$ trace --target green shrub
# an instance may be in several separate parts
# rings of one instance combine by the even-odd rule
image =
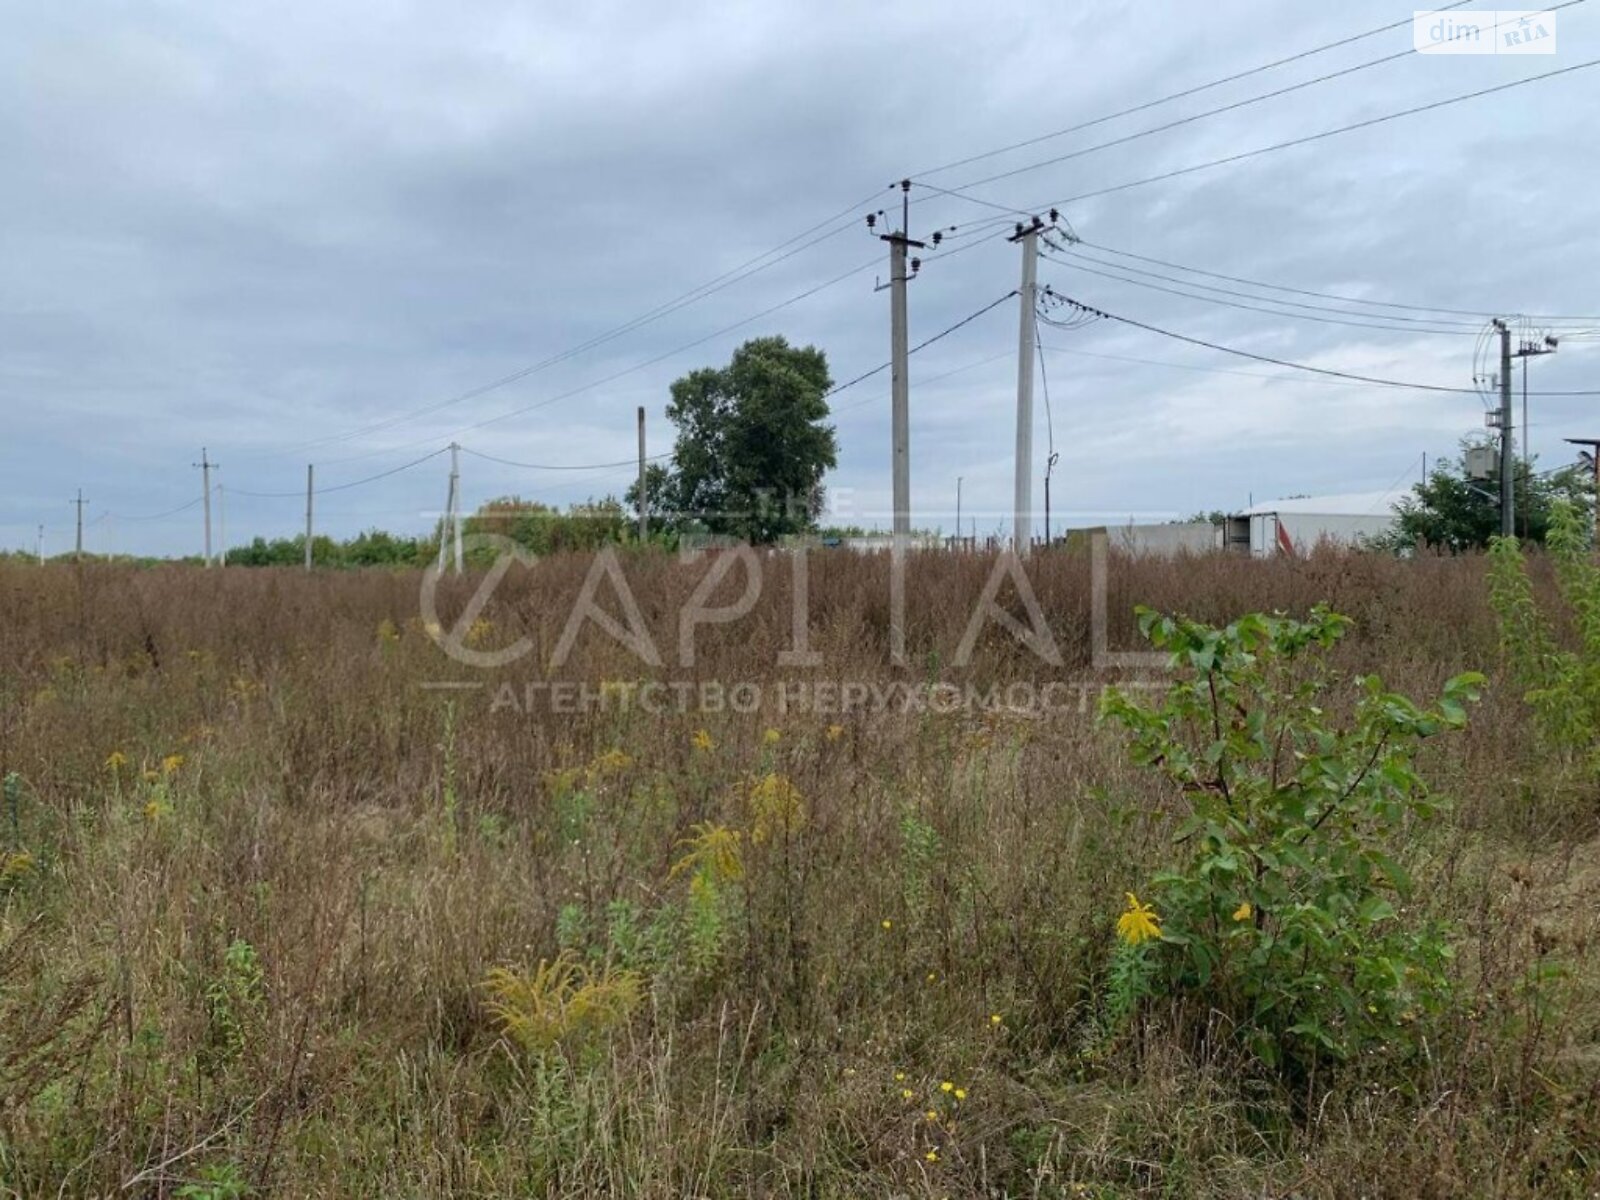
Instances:
[[[1140,609],[1140,628],[1179,673],[1158,706],[1145,707],[1112,688],[1102,701],[1102,715],[1130,732],[1134,760],[1167,775],[1186,814],[1173,839],[1182,857],[1173,869],[1155,877],[1150,906],[1129,895],[1110,974],[1112,1016],[1149,994],[1191,998],[1228,1021],[1268,1066],[1304,1069],[1320,1059],[1344,1060],[1371,1044],[1403,1039],[1412,1022],[1441,1003],[1449,948],[1442,932],[1403,913],[1411,880],[1389,851],[1407,827],[1433,816],[1435,807],[1413,766],[1421,740],[1465,725],[1465,709],[1483,678],[1466,674],[1450,680],[1436,706],[1422,707],[1369,676],[1356,679],[1353,711],[1341,721],[1322,706],[1340,704],[1345,681],[1326,666],[1326,655],[1349,626],[1348,619],[1319,606],[1306,621],[1253,613],[1221,629]]]
[[[1600,568],[1590,558],[1587,516],[1573,505],[1558,504],[1553,511],[1547,547],[1554,564],[1559,593],[1569,610],[1570,624],[1578,640],[1578,650],[1562,649],[1548,618],[1538,609],[1520,543],[1514,538],[1496,538],[1491,542],[1490,594],[1510,672],[1534,711],[1541,735],[1550,747],[1565,757],[1583,756],[1591,769],[1600,770],[1600,587]]]

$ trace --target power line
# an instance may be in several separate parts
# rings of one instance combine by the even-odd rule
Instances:
[[[910,349],[908,355],[914,354],[962,328],[1017,295],[1017,291],[1014,289],[1009,292]],[[824,394],[824,398],[835,395],[852,387],[889,369],[892,363],[887,361],[841,384],[836,385]]]
[[[1297,312],[1228,300],[1153,283],[1082,265],[1082,261],[1100,261],[1091,259],[1070,262],[1055,255],[1047,255],[1051,260],[1099,277],[1182,297],[1231,308],[1321,323],[1407,333],[1458,336],[1478,336],[1478,329],[1436,328],[1415,327],[1319,315],[1314,312]],[[1280,302],[1261,297],[1254,297],[1273,304],[1295,304],[1295,302]],[[1315,312],[1336,312],[1340,310],[1320,309]],[[1301,308],[1313,308],[1308,305],[1296,304]]]
[[[1479,326],[1496,314],[1487,310],[1467,310],[1389,301],[1381,301],[1266,282],[1189,266],[1081,239],[1078,244],[1122,258],[1127,258],[1169,269],[1257,288],[1347,303],[1425,313],[1438,313],[1478,318],[1474,326]],[[1600,316],[1541,314],[1519,314],[1536,323],[1566,321],[1600,324]],[[1135,270],[1130,267],[1118,267],[1124,270]]]
[[[1407,18],[1321,45],[1224,77],[1064,128],[940,165],[910,176],[915,180],[1022,149],[1103,124],[1231,83],[1388,32],[1411,25],[1414,18]],[[1462,7],[1472,0],[1456,0],[1436,11],[1446,11]]]
[[[1049,158],[965,182],[955,188],[939,190],[947,194],[992,207],[1001,207],[989,201],[968,195],[964,190],[1001,181],[1189,125],[1199,121],[1251,106],[1320,84],[1412,56],[1417,52],[1409,48],[1404,50],[1230,103]],[[1585,0],[1570,0],[1579,4]]]
[[[622,336],[775,265],[844,231],[849,225],[841,225],[802,245],[794,245],[850,216],[881,193],[877,188],[866,197],[756,256],[654,308],[555,355],[438,402],[426,405],[375,423],[273,452],[275,456],[381,431],[477,397],[520,380]],[[924,177],[1049,140],[1233,82],[1395,29],[1410,22],[1400,21],[1360,33],[1076,125],[920,172]],[[1105,144],[1112,145],[1259,101],[1388,61],[1384,58],[1243,101]],[[1464,6],[1470,0],[1457,0],[1443,10]],[[1076,152],[1082,154],[1104,146]],[[991,181],[979,180],[965,186]]]
[[[1351,372],[1313,366],[1251,352],[1179,333],[1087,305],[1054,291],[1047,286],[1045,292],[1047,298],[1066,305],[1080,313],[1116,322],[1200,347],[1269,364],[1315,374],[1388,387],[1452,394],[1480,395],[1476,389],[1394,380]],[[1530,397],[1600,396],[1597,390],[1571,390],[1563,391],[1529,392]],[[1045,323],[1058,326],[1062,324],[1040,314]]]
[[[736,330],[790,306],[867,269],[873,263],[869,261],[742,320],[606,377],[583,385],[547,399],[465,427],[457,432],[466,432],[567,399],[629,375]],[[394,449],[415,446],[432,439],[428,437],[386,449],[324,461],[323,465],[362,460]],[[516,379],[508,376],[428,410],[432,411],[464,399],[470,399]],[[994,222],[985,221],[969,226],[948,228],[947,239],[968,236],[982,232]],[[972,249],[990,239],[980,239],[928,257],[926,263],[938,261]],[[806,244],[766,265],[770,266],[853,226],[853,222]],[[516,374],[515,378],[526,377],[530,370]],[[752,271],[741,278],[757,273]]]
[[[1047,424],[1048,453],[1054,456],[1053,425],[1053,418],[1044,348],[1039,328],[1039,315],[1035,311],[1035,344],[1041,377]]]
[[[1044,345],[1049,352],[1137,365],[1208,374],[1226,375],[1266,381],[1283,382],[1295,379],[1292,375],[1274,374],[1182,363],[1161,359],[1090,351],[1054,345]],[[1366,385],[1356,381],[1313,377],[1299,382],[1342,387],[1361,387]]]
[[[447,452],[448,447],[442,447],[423,456],[382,472],[351,482],[313,489],[312,495],[320,495],[352,489],[406,471]],[[304,489],[290,492],[259,492],[234,489],[232,494],[255,498],[279,499],[286,498],[303,498],[306,493]]]
[[[163,519],[192,509],[203,502],[204,498],[202,495],[176,507],[156,514],[144,515],[117,515],[115,519],[131,521],[151,521]],[[101,520],[114,514],[109,511],[102,515]]]
[[[1401,51],[1347,67],[1198,113],[1053,157],[967,182],[954,189],[937,189],[949,195],[959,196],[972,202],[1010,212],[1018,211],[966,193],[966,189],[1000,181],[1188,125],[1201,120],[1245,108],[1264,101],[1274,99],[1323,83],[1413,56],[1418,52],[1411,47]],[[1587,0],[1567,0],[1542,11],[1551,12],[1588,2]]]
[[[1481,328],[1482,320],[1464,321],[1451,318],[1432,318],[1383,313],[1354,312],[1325,305],[1286,300],[1211,285],[1119,263],[1106,261],[1073,249],[1061,251],[1075,262],[1087,262],[1118,272],[1151,278],[1186,287],[1315,313],[1362,317],[1408,325],[1428,325],[1452,327],[1471,332],[1475,337]]]
[[[819,243],[842,233],[850,225],[838,223],[880,194],[876,189],[865,198],[732,269],[631,320],[604,332],[563,352],[442,401],[415,409],[380,422],[304,443],[286,450],[273,452],[265,457],[273,457],[290,452],[294,449],[328,444],[391,428],[405,422],[477,397],[520,380],[630,332],[742,280],[767,269]],[[1163,97],[1114,114],[1010,146],[931,169],[921,174],[934,174],[950,168],[1060,136],[1073,131],[1149,108],[1283,65],[1408,24],[1401,21],[1318,47],[1215,81]],[[1113,145],[1152,133],[1267,99],[1392,60],[1402,54],[1375,60],[1281,89],[1200,114],[1194,115],[1155,129],[1145,131],[1103,144]],[[1046,162],[975,182],[966,186],[973,186],[1050,164]],[[976,197],[966,198],[1011,212],[1016,211]],[[827,228],[831,225],[838,226],[809,241],[804,241],[812,234]],[[1063,157],[1073,157],[1104,146],[1088,148]],[[1567,0],[1566,4],[1555,6],[1562,9],[1585,0]],[[1446,9],[1459,7],[1467,0],[1460,0],[1457,4],[1446,5]],[[1236,157],[1247,157],[1251,154],[1266,152],[1266,148]],[[947,189],[938,189],[952,194],[960,194]],[[1499,89],[1486,89],[1481,95]],[[1135,184],[1124,184],[1114,190]],[[1317,136],[1329,136],[1332,131],[1328,132]]]
[[[1510,90],[1600,65],[1600,59],[1592,59],[1504,83],[1468,92],[1250,150],[1077,194],[1029,206],[1027,211],[1040,212],[1052,207],[1062,208],[1070,204],[1188,175],[1332,137]]]
[[[514,461],[476,451],[463,446],[460,451],[474,457],[499,464],[523,469],[557,471],[598,470],[637,465],[638,457],[610,462],[583,464],[539,464]],[[671,451],[645,457],[646,462],[672,458]]]
[[[766,270],[853,227],[854,220],[840,224],[846,216],[854,218],[862,206],[871,202],[882,189],[875,189],[868,196],[772,248],[646,312],[566,350],[441,401],[435,402],[369,425],[291,446],[260,457],[273,457],[381,431],[491,392],[575,357],[662,318]],[[794,244],[832,225],[839,226],[801,245]]]
[[[874,266],[879,260],[875,257],[861,264],[772,306],[707,335],[678,346],[609,375],[564,392],[460,428],[449,436],[454,437],[558,403],[633,374],[776,313],[839,283]],[[413,447],[436,439],[431,435],[402,445],[328,461],[332,463],[354,461],[397,450]],[[948,252],[954,255],[971,246]]]
[[[866,197],[731,269],[642,314],[555,355],[447,399],[418,408],[377,423],[300,444],[275,453],[281,454],[377,432],[496,390],[604,344],[767,269],[845,230],[845,224],[799,246],[794,245],[852,215],[881,192],[876,188]],[[919,172],[920,176],[931,175],[1040,143],[1193,95],[1402,27],[1410,21],[1398,21],[1316,47],[1243,71],[1056,131]],[[1402,54],[1360,65],[1160,127],[1169,128],[1250,104],[1389,61]],[[1439,11],[1462,7],[1471,0],[1456,0]],[[1584,0],[1569,0],[1558,9]],[[1160,129],[1132,135],[1140,138]],[[1105,144],[1114,145],[1130,137]]]

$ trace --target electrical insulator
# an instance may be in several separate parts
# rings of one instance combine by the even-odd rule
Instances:
[[[866,221],[869,231],[874,229],[876,224],[876,214],[869,213],[866,217]]]
[[[911,261],[911,267],[914,274],[920,270],[920,258],[913,257]]]
[[[935,246],[938,246],[942,241],[943,233],[940,231],[936,231],[932,236],[932,241]]]

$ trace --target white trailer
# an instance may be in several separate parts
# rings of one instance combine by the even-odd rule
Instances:
[[[1410,493],[1406,488],[1391,491],[1283,499],[1256,505],[1228,518],[1227,547],[1259,558],[1277,554],[1302,555],[1323,543],[1350,546],[1391,531],[1396,521],[1395,504]]]

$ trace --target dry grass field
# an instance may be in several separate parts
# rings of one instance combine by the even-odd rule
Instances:
[[[1118,562],[1110,589],[1114,647],[1136,649],[1135,602],[1213,622],[1325,602],[1354,621],[1332,661],[1423,701],[1465,669],[1490,676],[1466,730],[1424,742],[1416,768],[1447,808],[1388,847],[1417,882],[1401,913],[1448,929],[1450,999],[1401,1045],[1294,1072],[1269,1069],[1226,1036],[1196,1036],[1194,1005],[1149,1000],[1123,1025],[1104,1018],[1118,916],[1172,862],[1185,799],[1160,773],[1134,764],[1124,733],[1069,704],[1032,712],[870,703],[842,711],[775,703],[782,681],[892,685],[1116,682],[1090,665],[1088,558],[1058,550],[1028,568],[1064,661],[1048,667],[991,624],[965,667],[953,660],[993,559],[926,555],[911,562],[906,667],[891,664],[886,561],[837,553],[810,556],[810,628],[820,667],[779,666],[791,638],[790,574],[776,560],[749,616],[698,630],[694,664],[679,663],[677,613],[709,568],[656,554],[622,555],[626,580],[665,663],[651,668],[591,623],[558,669],[549,663],[591,560],[559,557],[503,581],[467,639],[481,649],[529,638],[528,656],[492,670],[466,667],[440,651],[419,613],[417,574],[0,564],[0,775],[7,776],[0,911],[0,1196],[1252,1197],[1600,1195],[1600,1024],[1594,943],[1600,921],[1600,808],[1592,779],[1541,751],[1518,690],[1504,682],[1482,560],[1323,554],[1301,561]],[[756,684],[761,711],[643,710],[638,683]],[[471,575],[440,587],[447,624],[477,586]],[[589,684],[560,712],[549,683]],[[1353,690],[1330,689],[1325,705],[1337,718]]]

